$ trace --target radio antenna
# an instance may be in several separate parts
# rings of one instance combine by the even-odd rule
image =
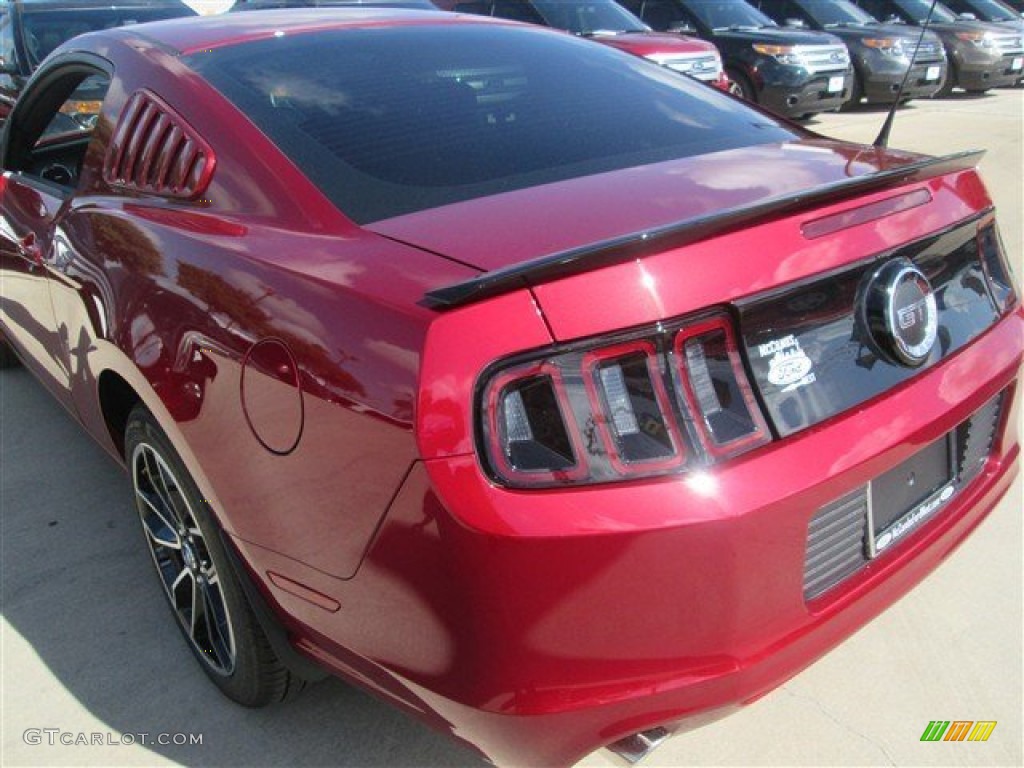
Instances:
[[[901,82],[894,101],[889,110],[880,131],[872,145],[877,148],[887,148],[889,137],[894,120],[896,111],[900,104],[902,95],[919,51],[920,46],[927,31],[938,0],[932,0],[929,10],[924,22],[917,42],[911,56],[910,62]],[[952,70],[950,66],[947,70],[947,76],[952,76]]]

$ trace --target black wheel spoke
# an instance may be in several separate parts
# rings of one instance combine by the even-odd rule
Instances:
[[[176,531],[176,526],[163,509],[159,498],[146,491],[140,489],[135,492],[145,507],[145,511],[140,508],[140,514],[146,534],[153,540],[154,544],[179,549],[181,545],[181,540]]]
[[[136,446],[132,460],[132,473],[136,496],[136,503],[146,538],[168,599],[191,644],[209,668],[220,674],[229,674],[234,670],[235,648],[230,616],[217,572],[201,527],[195,517],[181,484],[168,464],[151,445],[143,443]]]

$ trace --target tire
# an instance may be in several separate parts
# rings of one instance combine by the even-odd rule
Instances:
[[[732,84],[729,92],[738,97],[756,104],[758,100],[754,89],[749,79],[740,71],[733,69],[727,69],[726,73]]]
[[[843,112],[849,112],[857,109],[860,105],[864,94],[862,80],[860,74],[854,70],[851,88],[851,95],[850,99],[843,103],[838,111]]]
[[[946,78],[939,90],[934,94],[932,98],[946,98],[950,97],[958,79],[958,75],[951,62],[947,69]]]
[[[20,360],[6,341],[0,338],[0,369],[12,368],[20,365]]]
[[[125,453],[144,538],[154,563],[166,600],[186,641],[206,675],[229,698],[246,707],[259,707],[291,698],[306,684],[278,659],[247,600],[219,536],[219,528],[203,498],[168,439],[148,410],[139,405],[130,413],[125,434]]]

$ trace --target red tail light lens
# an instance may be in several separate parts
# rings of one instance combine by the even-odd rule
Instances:
[[[700,430],[701,436],[707,438],[704,447],[715,457],[731,456],[770,440],[765,421],[757,405],[745,374],[731,327],[724,318],[719,317],[681,331],[676,338],[676,350],[686,369],[686,374],[683,378],[688,405],[693,413],[701,417],[704,429]]]
[[[558,367],[542,363],[521,366],[505,371],[493,380],[488,392],[487,407],[489,419],[483,424],[488,443],[499,448],[489,455],[501,477],[515,477],[518,485],[546,485],[570,482],[582,478],[584,469],[579,460],[580,451],[576,441],[577,431],[571,415],[564,412],[559,391],[564,391]]]
[[[665,469],[680,465],[684,454],[682,439],[671,413],[671,406],[655,346],[648,341],[638,341],[618,346],[591,351],[584,355],[585,380],[593,412],[604,417],[595,419],[613,468],[625,475],[642,467],[648,469]]]
[[[747,379],[728,317],[716,314],[688,324],[675,324],[613,340],[576,345],[500,363],[480,380],[478,406],[479,443],[487,468],[497,481],[516,488],[606,482],[658,475],[719,461],[770,441],[770,435]]]

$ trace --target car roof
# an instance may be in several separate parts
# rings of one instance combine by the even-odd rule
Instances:
[[[418,25],[444,26],[454,24],[474,24],[523,25],[500,19],[452,14],[438,11],[353,6],[342,8],[292,8],[284,10],[262,10],[245,13],[232,13],[201,17],[191,17],[148,23],[144,25],[108,30],[93,35],[142,36],[182,55],[281,36],[311,33],[339,29]]]

